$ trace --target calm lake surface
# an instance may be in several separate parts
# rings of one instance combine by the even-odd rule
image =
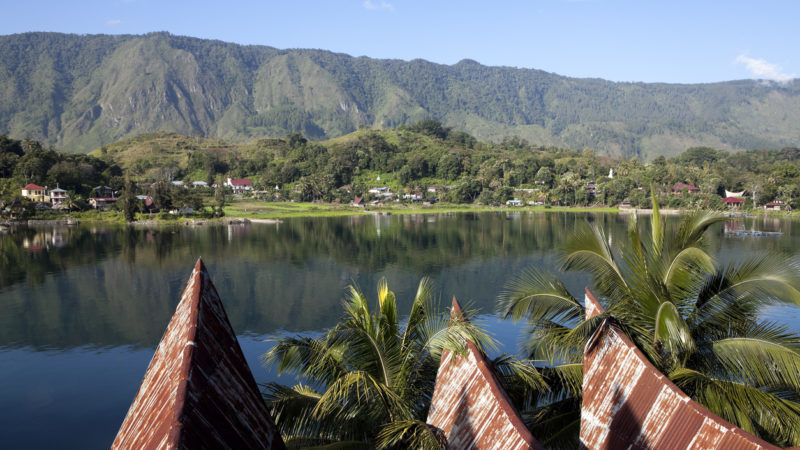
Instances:
[[[288,220],[276,225],[259,224],[148,229],[118,227],[27,228],[0,235],[0,440],[3,448],[107,448],[115,437],[198,256],[204,259],[257,381],[296,382],[261,364],[258,357],[271,347],[265,340],[278,334],[316,333],[334,325],[340,316],[345,287],[355,281],[374,301],[377,281],[384,276],[399,298],[401,313],[407,313],[420,276],[432,277],[445,306],[453,297],[479,311],[481,319],[506,352],[515,352],[524,327],[499,320],[493,316],[497,295],[511,278],[530,265],[552,270],[558,266],[558,249],[573,230],[590,221],[611,229],[613,240],[624,240],[628,217],[614,214],[549,213],[467,213],[459,214],[356,217]],[[790,256],[800,251],[800,225],[784,219],[738,219],[725,226],[784,233],[776,237],[726,237],[721,226],[714,228],[708,239],[711,253],[723,262],[759,251],[781,251]],[[772,308],[766,315],[800,331],[800,308]],[[574,273],[562,277],[573,294],[580,297],[590,278]]]

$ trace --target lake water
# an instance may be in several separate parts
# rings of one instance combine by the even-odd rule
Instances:
[[[0,440],[3,448],[107,448],[116,434],[198,256],[204,259],[257,381],[295,382],[293,377],[278,375],[258,358],[269,348],[268,338],[282,333],[314,333],[333,326],[340,316],[345,287],[356,281],[373,301],[377,281],[384,276],[397,295],[401,312],[406,314],[420,276],[432,277],[444,306],[454,297],[480,312],[479,318],[503,345],[501,351],[516,352],[523,327],[496,319],[493,313],[498,292],[521,270],[532,265],[553,270],[558,264],[557,249],[575,228],[587,222],[600,223],[612,232],[612,239],[624,240],[628,217],[615,214],[554,213],[466,213],[460,214],[356,217],[288,220],[276,225],[260,224],[149,229],[117,227],[26,228],[0,235]],[[722,225],[713,229],[708,241],[712,252],[724,262],[756,251],[779,250],[791,255],[800,251],[800,227],[788,220],[750,219],[727,225],[784,233],[776,237],[725,237]],[[774,307],[767,315],[800,331],[800,310]],[[573,294],[580,297],[589,280],[586,275],[572,273],[562,277]]]

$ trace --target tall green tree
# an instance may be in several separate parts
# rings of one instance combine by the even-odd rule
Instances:
[[[742,260],[722,265],[706,252],[703,239],[710,226],[726,219],[724,215],[711,212],[694,212],[668,227],[653,197],[654,211],[649,230],[632,217],[625,244],[612,247],[609,235],[599,226],[588,227],[573,236],[564,249],[562,270],[591,273],[593,290],[599,295],[607,312],[586,321],[584,307],[556,277],[532,270],[520,275],[501,296],[500,307],[506,316],[529,321],[530,329],[527,350],[531,358],[545,361],[550,364],[579,363],[582,359],[584,345],[605,317],[615,317],[651,362],[689,395],[718,415],[746,430],[778,445],[800,445],[800,336],[781,325],[763,319],[764,307],[776,304],[800,305],[800,265],[796,259],[767,254],[746,256]]]
[[[482,346],[489,340],[480,329],[468,321],[452,320],[450,314],[437,308],[431,284],[424,278],[418,286],[407,322],[403,325],[398,313],[395,296],[382,279],[378,286],[377,310],[371,312],[366,295],[356,286],[351,286],[344,306],[345,314],[341,322],[331,330],[318,337],[297,336],[281,338],[264,357],[265,362],[277,365],[279,373],[287,371],[299,375],[305,382],[292,387],[271,383],[265,387],[265,398],[288,446],[320,446],[338,443],[349,448],[439,448],[436,432],[425,424],[442,351],[446,349],[461,353],[466,351],[465,344],[467,340]]]
[[[123,192],[121,197],[119,200],[121,203],[122,209],[126,222],[131,222],[135,221],[135,216],[138,204],[133,183],[128,176],[126,177]]]

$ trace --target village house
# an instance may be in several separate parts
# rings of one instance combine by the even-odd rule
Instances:
[[[109,197],[94,197],[89,199],[89,203],[91,207],[98,210],[107,211],[111,205],[117,202],[117,198]]]
[[[114,192],[112,187],[106,186],[98,186],[93,188],[94,196],[100,198],[115,198]]]
[[[58,209],[63,208],[67,198],[67,191],[57,187],[57,188],[50,190],[49,195],[52,207]]]
[[[49,198],[47,195],[47,188],[32,183],[25,186],[21,189],[21,193],[22,197],[28,198],[32,201],[37,202],[49,202]]]
[[[208,183],[204,181],[192,181],[192,187],[196,188],[201,187],[208,187]]]
[[[764,205],[764,209],[767,211],[778,211],[789,210],[790,208],[781,201],[779,200],[775,200]]]
[[[733,209],[737,209],[743,206],[745,201],[743,198],[737,197],[727,197],[722,200],[722,202],[727,206]]]
[[[253,190],[253,184],[252,180],[248,178],[238,179],[234,179],[228,176],[225,186],[229,186],[234,194],[240,194]]]
[[[690,193],[699,193],[700,189],[692,185],[682,183],[674,186],[671,189],[672,192],[677,194],[683,192],[684,190]]]

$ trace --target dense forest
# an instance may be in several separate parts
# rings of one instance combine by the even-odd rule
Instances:
[[[449,67],[420,60],[407,61],[358,58],[321,50],[281,50],[264,46],[249,46],[157,33],[142,36],[74,35],[51,33],[27,33],[0,37],[0,133],[19,139],[32,138],[67,152],[84,152],[123,138],[161,131],[244,142],[265,136],[280,137],[298,130],[308,139],[317,141],[342,136],[363,127],[389,129],[431,118],[481,139],[497,142],[512,135],[549,146],[593,149],[599,154],[650,161],[661,155],[671,157],[690,147],[707,146],[728,151],[796,146],[800,138],[800,80],[783,83],[747,80],[695,85],[644,83],[617,83],[596,79],[574,79],[538,70],[483,66],[467,59]]]
[[[200,208],[221,192],[210,187],[222,183],[228,176],[251,179],[264,200],[319,201],[346,204],[358,196],[368,195],[371,188],[388,187],[393,194],[390,201],[438,200],[456,203],[500,204],[516,198],[523,204],[578,206],[613,206],[626,202],[635,207],[649,207],[651,187],[667,207],[722,209],[725,191],[747,191],[745,207],[761,206],[776,200],[793,207],[800,207],[800,149],[787,147],[780,150],[755,150],[731,153],[707,147],[693,147],[673,158],[660,157],[646,163],[637,158],[614,158],[596,155],[590,148],[580,151],[533,145],[520,138],[508,138],[498,143],[486,142],[428,119],[391,130],[361,129],[346,136],[322,142],[312,142],[298,132],[280,138],[262,139],[240,144],[168,133],[143,135],[104,146],[85,156],[48,150],[34,140],[21,141],[0,135],[0,197],[7,205],[20,195],[20,187],[31,183],[67,189],[74,206],[83,209],[95,186],[108,185],[118,192],[152,196],[160,209],[190,204]],[[186,188],[194,181],[206,181],[208,188]],[[697,187],[697,192],[673,188],[681,183]],[[183,181],[184,186],[174,186],[175,181]]]

